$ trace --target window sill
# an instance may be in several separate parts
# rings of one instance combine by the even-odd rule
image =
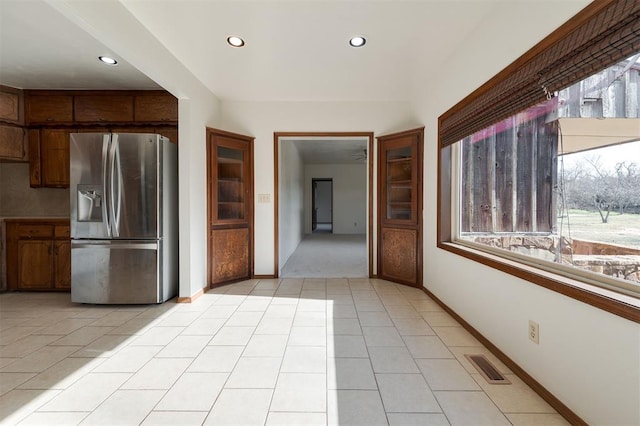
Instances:
[[[640,323],[640,299],[563,276],[488,253],[459,244],[448,242],[439,242],[438,247],[449,252],[453,253],[509,274],[582,302],[637,323]]]

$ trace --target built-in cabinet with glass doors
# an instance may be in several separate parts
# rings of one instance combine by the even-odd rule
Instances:
[[[253,272],[253,142],[254,138],[214,129],[207,129],[208,171],[209,236],[208,243],[209,258],[208,265],[209,285],[214,286],[250,278]]]
[[[422,280],[422,160],[423,128],[379,137],[378,142],[378,168],[379,172],[378,187],[379,210],[378,245],[378,277],[414,286],[421,286]]]

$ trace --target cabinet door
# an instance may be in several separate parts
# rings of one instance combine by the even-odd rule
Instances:
[[[54,240],[54,273],[53,280],[54,288],[59,289],[71,289],[71,249],[69,240]]]
[[[53,267],[52,240],[18,240],[18,289],[50,289],[52,285]]]
[[[127,95],[77,95],[74,99],[76,122],[128,122],[133,121],[133,96]]]
[[[21,127],[9,126],[0,125],[0,159],[3,159],[19,161],[23,161],[27,159],[25,145],[25,140],[24,136],[25,132]]]
[[[5,91],[0,88],[0,120],[12,122],[20,125],[20,120],[21,116],[20,111],[20,95],[17,93],[13,93]]]
[[[213,129],[208,129],[208,195],[209,211],[209,282],[211,286],[250,278],[253,274],[253,138]]]
[[[43,129],[40,136],[41,138],[41,164],[42,184],[46,187],[69,187],[69,169],[70,165],[69,152],[69,140],[72,130],[58,129]]]
[[[32,124],[41,123],[45,124],[62,123],[69,123],[73,122],[73,97],[70,95],[28,95],[25,99],[25,112],[27,124]]]
[[[175,97],[168,93],[160,94],[155,93],[153,94],[136,95],[135,100],[135,122],[178,122],[178,101]]]
[[[414,286],[420,287],[422,283],[422,158],[423,128],[385,136],[378,137],[378,168],[379,172],[378,191],[379,206],[378,223],[378,274],[381,278]]]

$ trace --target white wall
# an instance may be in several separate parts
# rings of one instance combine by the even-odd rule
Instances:
[[[414,118],[406,102],[276,102],[240,102],[222,101],[222,128],[255,137],[255,194],[270,194],[272,201],[274,192],[273,145],[274,132],[367,132],[372,131],[379,135],[421,126],[420,122]],[[255,203],[255,274],[260,275],[274,274],[274,226],[273,203]]]
[[[70,206],[68,189],[54,188],[30,188],[30,172],[28,163],[0,163],[0,217],[60,217],[69,218],[69,212]]]
[[[312,178],[333,178],[333,234],[366,234],[367,192],[367,164],[305,164],[305,233],[311,233],[312,189]]]
[[[549,13],[549,1],[532,8],[532,2],[502,2],[487,24],[474,33],[464,48],[453,55],[447,68],[440,71],[436,84],[427,81],[417,92],[415,107],[421,121],[425,122],[424,255],[424,285],[587,422],[594,425],[640,425],[640,325],[621,318],[559,294],[437,248],[436,241],[437,117],[519,56],[585,5],[588,1],[553,2],[553,13]],[[527,326],[529,318],[540,323],[540,345],[535,345],[527,339]]]
[[[298,150],[293,141],[281,141],[279,151],[279,162],[280,166],[279,183],[279,265],[283,266],[297,247],[303,236],[304,171],[304,166]]]
[[[209,233],[209,227],[207,223],[206,152],[206,126],[215,126],[215,118],[217,114],[217,100],[205,96],[210,92],[203,92],[203,97],[185,98],[179,100],[179,204],[180,225],[179,229],[180,239],[179,243],[180,255],[180,273],[179,296],[188,297],[193,295],[207,286],[207,240]]]

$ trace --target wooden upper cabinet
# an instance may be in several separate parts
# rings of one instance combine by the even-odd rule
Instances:
[[[69,95],[44,94],[38,95],[27,93],[25,100],[25,111],[26,121],[28,125],[37,124],[73,123],[73,97]]]
[[[134,101],[134,97],[130,95],[77,95],[74,97],[75,119],[77,123],[86,122],[128,122],[133,121]]]
[[[20,100],[21,96],[20,92],[16,89],[6,88],[0,85],[0,120],[17,124],[21,124]]]
[[[61,129],[42,129],[40,136],[40,154],[41,164],[42,186],[49,187],[69,187],[69,168],[70,164],[69,151],[69,142],[70,134],[75,130]]]
[[[178,101],[175,97],[168,93],[155,93],[135,95],[135,113],[134,120],[137,122],[178,122]]]
[[[25,137],[25,131],[22,127],[12,126],[0,125],[0,160],[21,161],[28,161]]]

